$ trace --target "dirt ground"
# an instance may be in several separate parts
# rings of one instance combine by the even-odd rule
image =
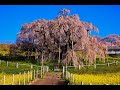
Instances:
[[[64,80],[62,80],[62,72],[50,72],[46,73],[46,74],[43,79],[38,80],[32,83],[31,85],[67,85],[67,82]]]

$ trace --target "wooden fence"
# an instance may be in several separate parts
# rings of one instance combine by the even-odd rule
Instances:
[[[12,74],[11,76],[12,78],[10,82],[12,83],[9,85],[21,85],[21,81],[22,82],[20,78],[21,77],[25,78],[23,80],[23,85],[25,85],[34,80],[39,78],[43,78],[43,75],[47,72],[49,71],[49,66],[42,66],[44,67],[35,65],[22,64],[16,63],[16,66],[14,67],[19,68],[20,65],[25,66],[30,66],[30,68],[31,70],[26,72],[24,71],[23,75],[20,71],[17,79],[18,83],[17,84],[13,83],[17,80],[13,77],[16,77],[14,76],[18,74]],[[8,77],[7,73],[6,75],[5,73],[2,77],[2,79],[0,79],[0,83],[1,81],[0,85],[6,85],[6,81]],[[9,64],[13,62],[6,61],[6,66],[7,66],[11,65]],[[37,67],[41,69],[35,70],[36,69],[33,70],[32,71],[33,67]],[[2,64],[2,60],[0,60],[0,66]]]
[[[76,82],[74,81],[78,79],[73,77],[75,76],[74,75],[68,71],[68,68],[72,67],[75,68],[77,67],[71,66],[65,66],[67,67],[63,66],[63,78],[67,79],[67,80],[71,79],[69,78],[72,77],[72,83]],[[85,66],[89,67],[87,66],[93,66],[95,70],[97,66],[100,66],[107,65],[108,67],[113,64],[117,65],[118,63],[119,62],[114,60],[112,63],[98,64],[90,65],[81,65],[81,66],[79,64],[78,68],[80,71],[81,67],[82,66],[83,67],[87,67]],[[84,85],[84,82],[81,82],[80,85]],[[88,84],[91,85],[92,85],[92,83]],[[106,84],[104,85],[108,85],[110,84]]]

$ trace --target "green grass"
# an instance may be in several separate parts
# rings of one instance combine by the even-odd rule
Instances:
[[[3,61],[2,59],[2,63],[0,65],[0,72],[3,72],[7,74],[12,74],[10,73],[19,74],[17,73],[27,71],[35,69],[36,70],[41,68],[39,67],[35,67],[34,65],[33,69],[31,69],[31,63],[19,62],[10,62],[9,60],[8,65],[7,67],[6,61]],[[16,67],[16,63],[18,63],[18,67],[17,69]],[[25,65],[19,65],[20,64],[27,64]]]
[[[120,63],[119,61],[117,65],[113,64],[108,67],[107,65],[98,66],[97,65],[95,70],[93,66],[85,67],[84,67],[79,70],[78,71],[78,67],[77,69],[73,68],[68,68],[68,71],[72,72],[72,73],[85,74],[85,73],[90,74],[94,74],[107,73],[111,73],[115,72],[113,73],[120,72]]]
[[[40,69],[42,68],[34,66],[33,67],[31,70],[31,63],[22,62],[11,62],[9,61],[8,67],[6,61],[2,60],[2,63],[0,65],[0,85],[4,84],[3,83],[3,75],[7,76],[6,77],[6,85],[11,85],[12,83],[11,84],[12,80],[12,76],[14,73],[14,78],[15,82],[13,83],[16,85],[18,85],[19,75],[20,71],[21,73],[21,78],[20,76],[21,82],[22,86],[23,85],[24,79],[24,74],[23,74],[25,70],[26,74],[25,75],[27,85],[29,82],[27,81],[28,79],[28,73],[27,72],[33,70],[31,71],[36,70],[40,70],[38,71],[40,74],[41,70]],[[18,68],[16,68],[16,63],[18,63],[19,67],[18,65]],[[25,65],[20,65],[21,64],[27,64]],[[32,74],[29,74],[29,78],[30,76]],[[30,79],[29,81],[31,81]],[[33,78],[33,75],[32,76]]]

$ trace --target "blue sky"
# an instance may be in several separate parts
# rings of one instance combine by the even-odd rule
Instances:
[[[96,35],[104,37],[110,34],[116,34],[120,35],[120,5],[0,5],[0,43],[7,42],[11,42],[9,41],[15,42],[16,40],[16,34],[20,31],[22,24],[27,23],[33,22],[35,20],[43,18],[47,20],[49,20],[53,19],[57,16],[58,12],[59,11],[64,8],[66,8],[70,10],[71,11],[70,15],[74,14],[78,14],[80,18],[80,20],[84,21],[91,22],[99,29],[99,33],[94,33],[93,31],[92,35]]]

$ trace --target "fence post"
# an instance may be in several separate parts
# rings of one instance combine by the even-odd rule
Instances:
[[[72,75],[72,80],[74,84],[74,75]]]
[[[91,85],[92,85],[92,83],[88,84]]]
[[[116,60],[115,64],[117,65],[118,60],[117,62]]]
[[[42,65],[41,67],[41,79],[42,77]]]
[[[18,63],[16,63],[16,68],[18,68]]]
[[[8,65],[8,60],[7,62],[7,67]]]
[[[48,66],[45,68],[47,68],[46,72],[48,72]]]
[[[35,78],[35,69],[34,71],[34,80]]]
[[[71,75],[69,71],[69,78],[70,80],[70,75]]]
[[[63,67],[63,79],[64,77],[64,65]]]
[[[32,69],[31,71],[31,81],[32,79]]]
[[[24,72],[24,86],[25,84],[25,70]]]
[[[38,69],[37,71],[36,77],[38,80]]]
[[[5,76],[4,74],[3,81],[3,85],[5,85]]]
[[[48,73],[48,67],[47,65],[47,70],[46,70]]]
[[[109,63],[107,65],[109,68]]]
[[[114,59],[114,63],[117,63],[115,61]]]
[[[94,69],[96,69],[96,64],[94,64]]]
[[[19,74],[19,84],[20,86],[20,81],[21,71]]]
[[[83,63],[82,62],[81,67],[83,67]]]
[[[29,70],[28,72],[28,83],[29,81]]]
[[[0,63],[1,65],[1,61],[0,59]]]
[[[31,70],[33,67],[33,65],[31,65]]]
[[[67,77],[67,64],[66,66],[66,79]]]
[[[83,82],[81,80],[81,85],[83,85]]]
[[[79,66],[79,71],[80,69],[80,64]]]
[[[14,73],[12,76],[12,85],[14,85]]]
[[[44,73],[44,65],[43,67],[43,75]]]

